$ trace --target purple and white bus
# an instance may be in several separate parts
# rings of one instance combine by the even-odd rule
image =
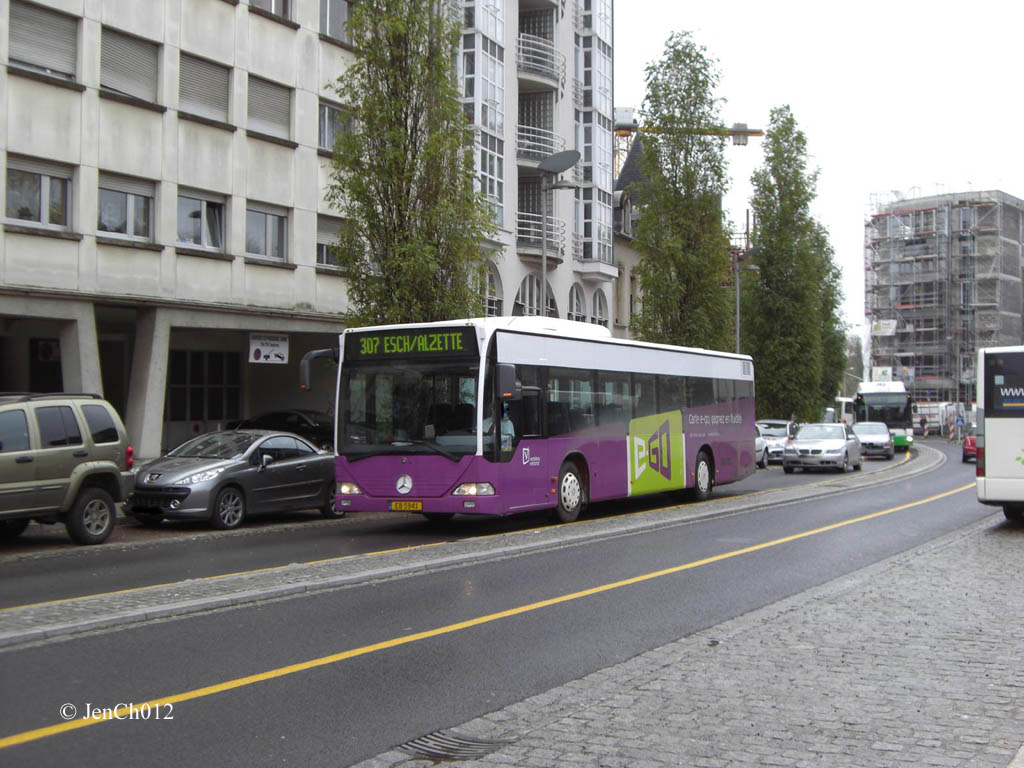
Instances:
[[[342,334],[340,349],[312,352],[308,357],[338,356],[336,448],[337,508],[358,511],[398,510],[419,513],[433,520],[447,520],[456,514],[503,515],[552,508],[560,521],[574,521],[588,502],[685,489],[698,499],[708,498],[714,485],[738,481],[754,472],[755,405],[753,365],[748,356],[614,339],[602,326],[540,317],[494,317],[437,323],[348,329]],[[308,382],[308,360],[302,377]]]

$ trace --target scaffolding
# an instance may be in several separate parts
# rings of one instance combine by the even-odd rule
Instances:
[[[985,347],[1021,344],[1024,333],[1021,274],[1023,201],[996,190],[877,202],[865,225],[865,312],[871,329],[869,355],[872,367],[890,367],[894,378],[902,379],[916,400],[970,402],[975,399],[974,386],[976,349]]]

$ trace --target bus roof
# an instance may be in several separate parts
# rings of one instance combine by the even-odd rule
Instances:
[[[906,387],[902,381],[870,381],[868,382],[860,382],[858,385],[858,394],[898,393],[899,394],[906,394]]]
[[[752,360],[751,356],[712,350],[651,343],[613,337],[609,329],[601,325],[557,318],[549,318],[538,316],[499,316],[434,322],[348,328],[342,334],[395,329],[446,327],[464,325],[475,326],[482,350],[496,331],[505,331],[552,336],[560,338],[598,341],[626,346],[691,352],[692,353],[739,360]]]

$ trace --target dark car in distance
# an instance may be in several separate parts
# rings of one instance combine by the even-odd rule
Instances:
[[[317,448],[329,450],[334,449],[334,423],[330,414],[311,410],[297,409],[286,409],[266,413],[242,421],[232,428],[239,429],[259,429],[288,432],[298,435],[313,443]]]

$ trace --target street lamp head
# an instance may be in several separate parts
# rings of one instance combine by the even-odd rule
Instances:
[[[576,150],[566,150],[546,156],[538,165],[538,169],[543,172],[551,174],[559,174],[567,170],[576,164],[580,158],[580,153]]]

